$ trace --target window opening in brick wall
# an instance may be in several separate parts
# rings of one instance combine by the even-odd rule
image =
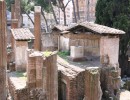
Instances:
[[[62,100],[66,100],[67,94],[66,88],[66,84],[63,82],[61,82],[61,88],[62,92],[61,90],[62,94]]]

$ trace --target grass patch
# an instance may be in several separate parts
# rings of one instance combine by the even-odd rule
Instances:
[[[16,76],[21,79],[23,80],[27,80],[27,76],[26,72],[16,72]]]
[[[43,55],[46,57],[50,56],[52,53],[51,51],[46,51],[42,53],[44,54]]]
[[[58,52],[58,55],[63,58],[65,58],[70,55],[70,52],[68,51],[64,51],[62,52]]]

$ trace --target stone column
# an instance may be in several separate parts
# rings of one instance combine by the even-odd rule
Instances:
[[[34,18],[35,16],[34,20],[35,24],[34,22],[34,32],[35,36],[34,45],[34,49],[40,51],[41,49],[41,7],[39,6],[35,6],[35,9]]]
[[[7,55],[6,46],[7,48],[6,41],[6,6],[4,0],[0,0],[0,99],[2,100],[6,100],[6,74],[7,60]]]
[[[11,27],[12,29],[17,28],[18,28],[18,19],[11,19]]]
[[[13,36],[13,34],[11,34],[11,39],[12,51],[11,56],[12,54],[11,59],[11,61],[14,62],[15,60],[14,45],[15,41],[15,40]],[[18,28],[18,19],[12,19],[11,22],[11,28],[13,29]],[[14,63],[13,66],[15,67]]]
[[[102,96],[102,92],[100,84],[100,76],[99,69],[97,68],[87,68],[85,72],[85,100],[101,100]]]
[[[43,67],[43,75],[44,73],[43,78],[43,88],[46,92],[47,98],[47,100],[58,100],[58,78],[57,63],[57,54],[54,53],[54,54],[48,57],[44,60]]]
[[[14,19],[15,17],[15,4],[11,4],[11,19]]]
[[[21,0],[15,0],[15,16],[17,20],[18,18],[18,27],[22,26],[21,25],[21,7],[20,3],[21,5]]]
[[[36,59],[34,55],[35,54],[29,54],[29,50],[28,53],[28,59],[27,72],[27,85],[30,91],[31,90],[36,88]]]

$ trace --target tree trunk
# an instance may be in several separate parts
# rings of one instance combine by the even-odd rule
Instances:
[[[79,9],[79,1],[77,0],[76,1],[77,13],[78,20],[80,20]]]
[[[89,21],[89,0],[87,2],[87,21]]]
[[[73,8],[74,21],[76,24],[77,22],[76,14],[75,7],[74,0],[72,0]]]
[[[64,26],[67,26],[66,19],[66,15],[65,8],[63,8],[64,18]]]
[[[27,12],[25,12],[28,17],[34,26],[34,22],[30,16]]]
[[[47,32],[49,32],[48,23],[43,10],[42,8],[41,13],[45,21],[46,26],[47,30]]]
[[[50,6],[55,20],[56,24],[59,24],[56,17],[53,7],[52,3],[50,1]]]

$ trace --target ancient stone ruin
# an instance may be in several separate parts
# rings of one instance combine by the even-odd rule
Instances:
[[[48,35],[47,33],[42,36],[41,33],[41,29],[40,25],[41,21],[41,6],[35,6],[35,18],[34,33],[27,28],[21,28],[20,25],[20,2],[17,0],[15,0],[15,4],[12,4],[11,9],[12,13],[11,28],[11,50],[7,56],[6,51],[6,27],[5,2],[2,0],[0,3],[0,57],[0,100],[6,100],[6,93],[12,100],[103,100],[119,100],[120,82],[121,78],[120,77],[121,70],[119,67],[118,59],[119,49],[119,36],[126,33],[123,31],[100,25],[93,23],[86,22],[80,23],[70,27],[64,26],[56,26],[52,28],[52,33]],[[6,68],[8,64],[7,83],[6,85]],[[44,41],[51,41],[49,45],[44,48],[46,42]],[[47,39],[49,35],[49,40]]]

